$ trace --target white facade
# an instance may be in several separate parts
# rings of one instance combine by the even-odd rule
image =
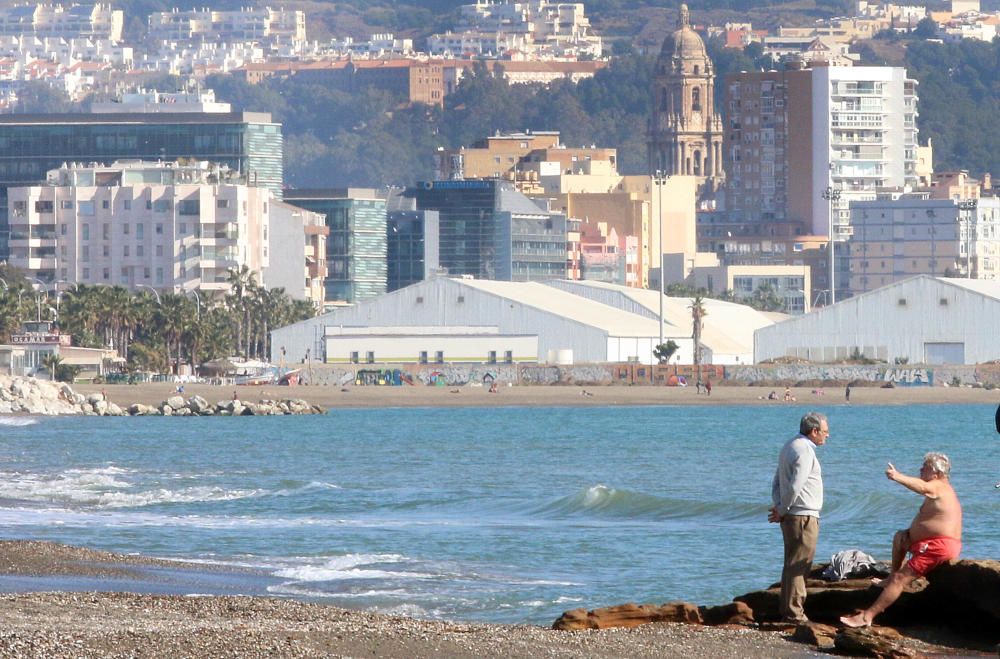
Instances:
[[[245,265],[257,273],[268,267],[269,206],[274,195],[266,188],[226,181],[226,172],[204,162],[189,167],[171,163],[122,163],[108,167],[74,165],[51,171],[47,185],[9,188],[11,264],[46,282],[120,285],[133,290],[145,286],[168,291],[178,290],[226,291],[228,270]],[[286,264],[301,274],[304,261]]]
[[[876,189],[916,185],[917,107],[916,81],[906,77],[905,69],[897,67],[834,67],[812,68],[812,198],[820,200],[825,190],[830,187],[837,193],[830,203],[813,203],[812,230],[815,235],[828,235],[832,209],[835,240],[844,241],[850,236],[849,201],[875,199]]]
[[[1000,344],[996,340],[993,328],[1000,326],[1000,281],[937,278],[922,274],[759,330],[755,334],[755,362],[792,356],[820,363],[848,359],[855,353],[892,363],[899,358],[911,364],[976,364],[1000,359]]]
[[[328,327],[358,328],[377,327],[436,327],[496,327],[500,335],[508,337],[529,336],[537,337],[536,361],[545,362],[550,354],[573,355],[573,362],[622,362],[632,360],[648,364],[653,362],[652,352],[659,339],[659,322],[645,315],[626,311],[537,282],[506,282],[436,277],[350,307],[337,310],[272,332],[272,359],[279,359],[281,346],[286,349],[288,362],[302,361],[308,349],[313,359],[323,359]],[[689,337],[680,336],[683,363],[691,363],[692,351]]]
[[[538,336],[500,334],[497,327],[454,327],[445,329],[438,327],[375,327],[359,328],[325,327],[325,363],[379,364],[390,363],[423,363],[430,364],[461,363],[508,364],[538,361]]]
[[[41,36],[72,38],[93,38],[120,41],[122,37],[124,11],[112,8],[110,4],[95,4],[29,4],[0,9],[0,34],[17,36],[30,34]]]
[[[197,39],[226,42],[254,40],[259,41],[306,41],[305,15],[304,11],[247,7],[243,7],[237,10],[219,11],[207,8],[183,11],[176,8],[168,12],[153,12],[148,19],[150,40],[168,40],[183,41]]]

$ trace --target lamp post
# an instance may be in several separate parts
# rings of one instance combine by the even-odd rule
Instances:
[[[148,288],[153,294],[159,307],[161,305],[161,300],[159,294],[156,289],[149,285],[143,284],[136,284],[136,288]]]
[[[663,267],[662,236],[662,187],[670,177],[664,170],[657,169],[653,174],[652,180],[656,188],[657,208],[657,239],[656,250],[658,262],[659,280],[659,340],[657,347],[663,344],[664,338],[664,305],[665,287]]]
[[[822,192],[822,198],[828,202],[829,231],[828,240],[829,284],[829,291],[830,293],[828,301],[831,306],[835,303],[835,247],[834,224],[834,207],[840,201],[842,190],[829,186]]]
[[[41,322],[41,294],[36,292],[36,298],[37,314],[36,318],[37,322]],[[47,295],[47,286],[42,280],[29,276],[24,277],[33,282],[37,282],[40,286],[42,291]]]

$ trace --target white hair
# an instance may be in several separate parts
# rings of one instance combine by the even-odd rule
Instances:
[[[949,459],[945,454],[936,452],[929,452],[924,457],[924,464],[930,466],[933,471],[944,478],[948,478],[950,474],[951,464]]]

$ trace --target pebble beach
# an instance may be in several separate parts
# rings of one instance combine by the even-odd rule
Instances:
[[[463,658],[498,657],[634,658],[639,657],[818,657],[806,647],[788,640],[780,633],[674,624],[652,624],[635,628],[565,633],[531,625],[491,625],[418,620],[275,598],[173,596],[125,593],[42,593],[0,594],[0,656],[33,658],[74,657],[447,657]],[[134,556],[106,553],[44,542],[0,541],[0,580],[8,576],[81,575],[100,577],[127,572],[131,567],[162,562]]]

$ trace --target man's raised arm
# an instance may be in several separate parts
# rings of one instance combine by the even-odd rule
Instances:
[[[928,498],[935,499],[938,497],[938,484],[934,481],[929,482],[917,477],[908,476],[897,470],[890,461],[885,471],[887,478],[898,483],[911,490]]]

